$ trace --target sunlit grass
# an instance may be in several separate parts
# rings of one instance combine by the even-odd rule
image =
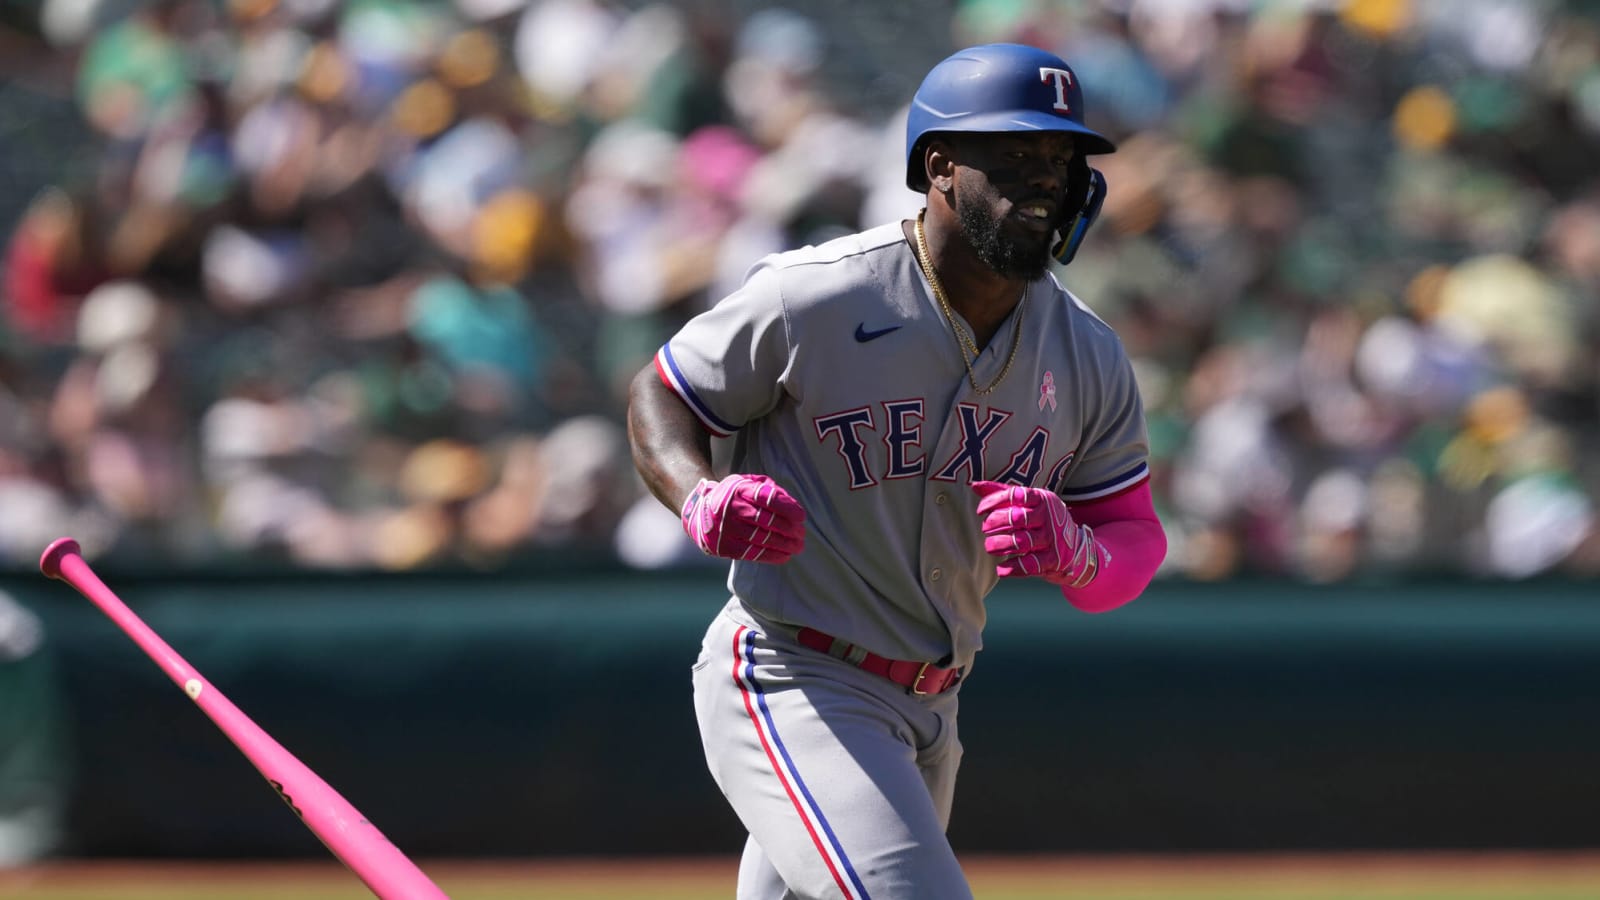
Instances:
[[[1600,855],[1460,854],[1423,856],[1156,857],[970,860],[966,865],[978,900],[1477,900],[1593,900],[1600,897]],[[352,874],[335,864],[96,862],[78,865],[66,863],[0,873],[0,897],[29,900],[370,900],[371,895]],[[424,862],[423,867],[454,900],[712,900],[732,897],[735,860],[592,860],[486,863]]]

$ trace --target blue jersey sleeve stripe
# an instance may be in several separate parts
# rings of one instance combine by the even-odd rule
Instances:
[[[1092,485],[1065,490],[1060,494],[1065,501],[1080,501],[1097,499],[1115,494],[1132,486],[1148,476],[1148,464],[1141,461],[1134,469],[1113,479]]]
[[[679,396],[701,421],[706,428],[718,437],[727,437],[737,431],[737,427],[725,422],[715,415],[687,382],[671,353],[669,345],[663,345],[658,352],[656,359],[657,368],[664,382]]]

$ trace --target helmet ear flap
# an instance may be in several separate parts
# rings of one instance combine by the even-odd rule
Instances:
[[[947,132],[927,132],[918,139],[909,155],[907,184],[917,191],[924,193],[933,187],[933,181],[928,172],[928,156],[930,149],[935,142],[942,140],[948,141],[953,135]]]
[[[926,173],[926,150],[932,138],[932,134],[923,134],[916,141],[908,153],[907,186],[918,192],[926,192],[931,185]]]
[[[1068,190],[1069,203],[1074,205],[1076,211],[1058,232],[1058,241],[1052,249],[1052,255],[1061,265],[1067,265],[1073,260],[1089,228],[1097,217],[1104,201],[1107,187],[1103,174],[1097,169],[1090,168],[1083,154],[1075,154],[1071,163]]]

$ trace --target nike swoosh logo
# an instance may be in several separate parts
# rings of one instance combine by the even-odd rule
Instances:
[[[901,325],[890,326],[879,330],[869,331],[865,330],[865,325],[862,323],[857,326],[854,334],[856,341],[862,343],[868,342],[900,329]]]

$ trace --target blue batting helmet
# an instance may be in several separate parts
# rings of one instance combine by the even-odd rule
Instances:
[[[921,155],[926,137],[943,132],[1069,132],[1077,135],[1080,154],[1114,153],[1115,144],[1084,125],[1082,92],[1076,76],[1063,60],[1047,51],[1025,45],[998,43],[972,47],[956,52],[930,70],[913,98],[907,121],[907,186],[916,192],[928,189]]]

